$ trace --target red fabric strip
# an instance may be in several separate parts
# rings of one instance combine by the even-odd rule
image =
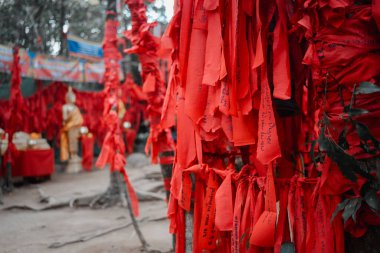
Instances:
[[[253,217],[253,223],[252,221],[253,227],[256,226],[256,225],[264,210],[264,205],[265,207],[264,200],[264,184],[262,178],[261,178],[256,181],[258,185],[258,192],[257,197],[254,208]],[[254,231],[252,229],[252,233],[250,238],[250,242],[252,249],[252,251],[256,253],[261,252],[260,248],[255,245],[253,238]]]
[[[207,15],[205,10],[199,8],[203,6],[199,3],[197,4],[201,6],[195,10],[194,15],[193,25],[190,42],[188,61],[187,76],[185,92],[185,112],[194,123],[198,123],[198,121],[203,115],[206,106],[208,86],[202,85],[202,81],[204,72],[205,60],[204,56],[206,52],[207,26]]]
[[[226,176],[216,193],[215,200],[216,210],[215,225],[219,231],[231,231],[233,226],[233,206],[232,189],[231,176],[234,171],[228,171]]]
[[[218,186],[217,178],[215,173],[211,169],[208,176],[206,194],[204,199],[202,213],[202,217],[199,236],[199,244],[201,249],[211,250],[216,248],[216,239],[215,216],[215,196]]]
[[[181,80],[180,85],[182,86],[186,86],[187,77],[187,69],[189,49],[190,44],[191,30],[191,17],[193,10],[193,2],[195,1],[182,1],[181,12],[180,34],[179,41],[179,54],[180,74]]]
[[[205,189],[204,183],[201,178],[201,176],[196,175],[196,180],[194,194],[194,206],[193,215],[194,213],[193,220],[193,252],[196,253],[201,253],[202,249],[200,245],[199,239],[201,232],[200,227],[201,229],[202,211],[204,201]]]
[[[220,78],[221,69],[222,61],[222,48],[223,44],[221,27],[220,14],[219,10],[207,11],[208,19],[208,30],[206,43],[205,58],[205,64],[204,73],[203,77],[202,84],[215,85]],[[206,0],[205,3],[206,6]],[[219,1],[213,1],[218,2]]]
[[[247,245],[250,246],[249,243],[249,239],[251,235],[251,231],[252,227],[253,217],[255,202],[256,198],[254,188],[254,182],[252,178],[250,178],[248,187],[246,200],[245,203],[240,227],[241,239],[240,243],[241,251],[243,252]]]
[[[124,178],[127,188],[129,197],[130,197],[132,208],[133,212],[136,217],[139,216],[139,212],[138,199],[133,187],[130,182],[127,174],[124,168],[121,172]]]
[[[241,225],[242,213],[244,209],[244,203],[245,203],[244,199],[246,198],[247,192],[247,182],[246,178],[242,178],[237,182],[238,186],[237,187],[235,203],[233,217],[233,226],[231,238],[231,243],[232,249],[231,247],[232,252],[238,253],[242,249],[241,240]],[[244,251],[244,246],[243,249]]]
[[[253,228],[252,233],[251,239],[251,243],[257,246],[266,247],[273,247],[275,242],[275,231],[277,214],[276,201],[276,196],[274,183],[273,172],[273,168],[271,164],[267,168],[267,173],[266,184],[265,191],[266,189],[265,202],[265,209],[256,223]]]
[[[279,143],[278,139],[276,123],[273,110],[272,104],[272,100],[269,86],[266,74],[265,68],[262,66],[261,73],[261,99],[259,112],[258,129],[257,157],[257,159],[263,164],[268,164],[275,159],[281,157],[281,152]]]
[[[284,0],[276,0],[278,13],[278,18],[277,23],[274,30],[273,39],[273,79],[274,87],[273,96],[280,99],[286,100],[291,98],[291,88],[290,67],[289,50],[287,28],[286,8]]]

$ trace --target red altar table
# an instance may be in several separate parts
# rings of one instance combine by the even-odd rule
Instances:
[[[15,159],[15,163],[12,169],[12,177],[36,177],[47,176],[51,175],[54,171],[54,153],[53,149],[48,149],[44,150],[26,150],[18,151]]]

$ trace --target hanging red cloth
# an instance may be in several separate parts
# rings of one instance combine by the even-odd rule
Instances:
[[[165,93],[164,95],[166,89],[164,81],[162,80],[160,70],[158,66],[158,59],[157,54],[159,45],[156,38],[151,34],[150,29],[154,27],[157,23],[148,23],[146,15],[146,7],[143,0],[126,0],[125,2],[128,6],[131,12],[132,20],[132,30],[124,33],[125,37],[132,41],[132,47],[124,51],[127,53],[134,53],[138,55],[142,66],[143,91],[146,95],[148,104],[147,109],[148,118],[150,125],[150,132],[146,146],[146,153],[150,152],[152,163],[157,163],[159,153],[174,150],[174,142],[170,134],[166,134],[171,130],[160,125],[162,108],[164,103]]]
[[[13,53],[13,61],[11,73],[11,77],[10,100],[10,116],[8,125],[8,129],[10,140],[12,140],[13,133],[19,130],[23,130],[23,100],[21,90],[21,69],[20,65],[19,48],[14,46]]]

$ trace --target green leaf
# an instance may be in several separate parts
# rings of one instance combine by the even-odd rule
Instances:
[[[245,231],[240,238],[240,241],[244,241],[243,240],[247,234]]]
[[[317,140],[313,140],[311,143],[310,156],[313,162],[316,163],[315,155],[315,151],[314,150],[317,143]]]
[[[377,212],[380,212],[380,205],[379,200],[377,196],[376,191],[375,189],[371,189],[365,194],[364,198],[366,202],[370,208]]]
[[[349,199],[349,200],[344,208],[343,214],[342,215],[344,222],[345,224],[349,218],[355,216],[355,221],[356,219],[356,213],[359,208],[361,203],[361,199],[359,198],[355,198],[353,199]]]
[[[349,117],[353,117],[363,115],[368,113],[370,112],[364,109],[356,108],[350,108],[352,109],[348,110],[347,114]]]
[[[327,152],[327,155],[335,162],[336,162],[343,175],[347,178],[354,182],[358,181],[357,180],[357,177],[354,172],[360,170],[360,166],[355,158],[350,155],[346,153],[338,147],[334,147],[332,151],[331,152]]]
[[[363,170],[360,166],[358,162],[355,158],[344,151],[340,149],[335,148],[335,152],[334,150],[330,155],[328,154],[338,165],[343,175],[349,179],[354,182],[356,182],[357,178],[358,177],[354,174],[356,173],[371,181],[375,180],[374,179],[371,174],[370,174],[366,171]]]
[[[326,152],[329,157],[335,162],[336,162],[341,171],[344,176],[354,182],[358,179],[354,172],[360,170],[360,167],[358,163],[355,158],[348,154],[340,147],[334,142],[332,140],[325,136],[324,131],[325,127],[322,127],[318,138],[319,148],[322,151]]]
[[[380,147],[380,143],[371,133],[368,127],[364,124],[360,122],[356,121],[355,120],[355,125],[356,131],[361,141],[361,147],[368,153],[372,153],[379,149]],[[369,142],[371,141],[373,145],[373,150],[370,149]]]
[[[357,131],[358,136],[364,141],[366,141],[373,140],[374,138],[370,132],[369,128],[364,124],[356,121],[355,123],[355,127]]]
[[[248,237],[246,241],[245,247],[247,251],[248,251],[250,247],[250,243],[251,233],[247,234],[248,236]]]
[[[345,150],[349,149],[349,144],[348,144],[346,136],[347,132],[347,126],[345,126],[339,135],[338,140],[338,145],[344,149]]]
[[[376,150],[371,149],[369,145],[366,143],[368,142],[360,141],[360,146],[366,153],[371,154],[376,154]]]
[[[357,212],[360,208],[362,203],[362,199],[360,197],[359,200],[356,205],[355,209],[352,215],[352,218],[355,223],[357,222],[356,216]]]
[[[248,251],[250,247],[250,243],[249,240],[247,240],[245,245],[245,249]]]
[[[374,182],[374,177],[367,171],[362,169],[360,166],[359,164],[359,166],[354,168],[354,171],[363,177],[367,179],[372,182],[373,180]]]
[[[326,137],[324,132],[325,128],[323,127],[322,126],[318,139],[319,148],[321,151],[330,152],[332,148],[331,143],[331,141]]]
[[[332,223],[338,213],[343,210],[349,201],[349,199],[345,199],[345,200],[338,204],[332,215],[331,220],[330,218],[330,223]]]
[[[343,113],[339,115],[341,119],[342,118],[345,118],[358,116],[363,115],[369,113],[369,111],[364,109],[358,108],[351,108],[351,105],[344,106]]]
[[[355,94],[369,94],[373,93],[380,92],[380,87],[370,82],[363,82],[359,84],[359,85],[355,90]]]
[[[295,247],[293,243],[291,242],[286,242],[287,243],[283,243],[281,246],[280,253],[294,253],[295,251]]]

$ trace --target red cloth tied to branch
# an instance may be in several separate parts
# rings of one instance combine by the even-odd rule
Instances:
[[[124,34],[132,43],[132,47],[126,50],[127,53],[134,53],[138,55],[142,66],[143,91],[146,95],[148,104],[147,110],[148,118],[150,125],[150,134],[146,146],[146,153],[150,151],[152,163],[158,163],[158,154],[164,152],[174,150],[174,142],[170,133],[170,129],[164,127],[160,124],[162,107],[164,102],[165,92],[165,85],[158,66],[158,59],[157,55],[158,47],[157,39],[151,34],[150,30],[156,23],[149,24],[147,21],[146,12],[146,6],[142,0],[125,0],[126,4],[128,4],[132,18],[132,29]]]
[[[67,92],[67,86],[60,82],[52,82],[40,88],[32,95],[23,99],[22,105],[21,109],[24,123],[18,126],[23,127],[18,129],[29,133],[33,132],[44,133],[47,139],[51,140],[58,134],[57,130],[62,126],[62,106],[65,102],[65,95]],[[103,102],[104,95],[102,92],[88,91],[81,91],[74,88],[73,90],[76,96],[76,104],[80,109],[84,119],[84,124],[94,136],[98,143],[101,143],[105,135],[107,128],[101,123],[103,108]],[[1,104],[0,109],[2,113],[0,115],[0,127],[7,129],[10,122],[11,112],[10,101],[0,101]],[[144,105],[142,104],[138,111],[143,111]],[[123,98],[123,102],[127,102],[128,98]],[[58,137],[56,141],[60,141]],[[124,86],[121,87],[124,91]]]
[[[238,173],[231,174],[231,170],[224,172],[215,168],[210,168],[206,165],[195,165],[184,171],[182,200],[186,202],[185,207],[190,209],[190,195],[195,194],[201,194],[198,196],[194,195],[194,200],[203,200],[194,202],[194,213],[194,227],[198,232],[193,234],[199,239],[193,241],[193,247],[202,250],[209,250],[219,252],[274,252],[279,252],[282,245],[290,242],[296,245],[297,252],[302,252],[306,249],[314,249],[318,252],[323,252],[327,248],[332,252],[343,252],[343,225],[339,218],[330,223],[331,214],[341,199],[337,196],[327,196],[318,194],[320,180],[295,177],[291,179],[279,179],[274,182],[279,201],[279,206],[275,207],[278,217],[275,233],[268,238],[262,230],[255,228],[264,217],[268,218],[266,204],[271,198],[265,182],[265,178],[255,176],[254,167],[245,167]],[[265,247],[256,245],[258,235],[264,241],[273,237],[274,243]],[[192,193],[191,187],[190,173],[194,173],[197,192]],[[231,204],[220,202],[223,198],[219,191],[231,196]],[[229,244],[224,240],[231,241],[230,249],[221,249],[217,246]],[[225,238],[225,233],[219,229],[229,229],[230,235]],[[233,219],[227,221],[228,211]],[[170,208],[174,213],[179,211]],[[222,183],[218,177],[224,178]],[[177,216],[177,226],[180,221]]]
[[[373,7],[377,5],[376,1],[372,1],[372,7],[368,4],[354,4],[347,2],[342,5],[336,6],[331,3],[323,7],[325,11],[318,13],[315,9],[323,6],[307,6],[309,13],[308,19],[303,18],[298,23],[314,33],[308,33],[309,47],[304,58],[305,62],[311,66],[312,76],[314,86],[315,116],[315,128],[314,135],[318,136],[321,132],[343,147],[344,152],[357,160],[368,161],[375,159],[379,156],[379,151],[374,147],[376,142],[380,138],[378,124],[374,121],[378,116],[380,109],[378,105],[379,93],[375,92],[363,95],[359,90],[362,82],[369,82],[375,86],[379,86],[380,74],[379,69],[372,66],[380,64],[380,35],[376,20],[377,12]],[[349,179],[342,172],[345,168],[330,157],[326,157],[323,163],[317,165],[316,169],[322,172],[319,190],[322,195],[342,195],[348,199],[360,197],[364,185],[376,180],[373,176],[355,171],[356,180]],[[362,132],[364,127],[374,142],[365,142]],[[362,233],[362,227],[359,233],[352,228],[352,221],[348,220],[345,226],[351,227],[350,231],[357,235]],[[370,172],[375,168],[367,163],[365,170]],[[365,113],[352,114],[355,109]],[[327,133],[322,131],[327,124]],[[357,212],[360,213],[363,208]]]
[[[353,183],[343,176],[338,166],[326,158],[323,164],[313,160],[309,153],[313,140],[318,138],[322,116],[326,113],[332,130],[329,136],[337,143],[343,124],[342,117],[347,119],[347,106],[352,99],[353,84],[365,81],[377,84],[380,76],[377,66],[380,58],[378,54],[379,33],[375,21],[378,14],[367,4],[354,5],[351,1],[294,1],[272,0],[238,1],[193,0],[175,2],[176,12],[163,38],[168,44],[165,50],[170,52],[172,63],[169,82],[161,117],[161,124],[167,126],[177,123],[177,143],[171,187],[171,196],[168,215],[171,220],[171,229],[183,243],[185,218],[182,212],[194,209],[194,228],[193,249],[225,252],[280,252],[285,243],[294,245],[296,252],[343,252],[343,228],[340,213],[331,224],[330,219],[343,194],[350,190],[359,193],[366,180],[359,176],[357,182]],[[372,128],[376,139],[379,132],[376,123],[378,108],[375,103],[379,93],[370,95],[360,94],[353,99],[355,105],[369,112],[356,118]],[[363,151],[355,129],[350,126],[345,133],[350,146],[346,152],[359,159],[375,157],[379,154],[368,155]],[[213,210],[215,204],[215,219],[210,223],[216,228],[215,239],[206,240],[198,235],[205,230],[199,215],[207,215],[207,207]],[[207,206],[197,203],[209,197],[215,186],[215,202],[206,200]],[[153,82],[149,81],[146,87],[153,91]],[[175,251],[183,253],[184,245],[180,245]],[[214,173],[218,180],[212,180],[207,176]],[[218,167],[212,163],[218,159],[222,162]],[[328,72],[327,90],[323,85]],[[238,165],[241,161],[245,166],[235,166],[235,158]],[[326,89],[327,95],[324,103],[323,94]],[[250,173],[243,174],[248,166]]]
[[[10,140],[12,140],[13,133],[18,130],[22,130],[23,124],[23,100],[21,90],[21,75],[20,58],[18,54],[19,50],[16,46],[13,50],[13,62],[11,72],[11,77],[10,100],[10,116],[8,124],[8,131],[10,134]]]
[[[359,108],[368,112],[361,115],[352,116],[353,120],[369,128],[371,133],[377,140],[380,136],[378,126],[374,120],[380,112],[377,101],[379,97],[378,93],[354,95],[361,82],[368,81],[377,84],[380,76],[378,68],[370,67],[380,63],[378,51],[380,47],[380,37],[376,24],[372,18],[373,13],[370,5],[360,5],[356,6],[347,4],[342,12],[335,11],[334,17],[336,22],[330,22],[332,17],[330,12],[326,12],[319,18],[329,20],[317,29],[309,47],[315,52],[308,51],[306,57],[311,60],[307,63],[319,61],[318,65],[312,65],[313,77],[315,85],[316,104],[319,109],[316,113],[317,117],[316,123],[326,115],[329,121],[329,137],[337,141],[343,137],[348,145],[345,152],[358,159],[372,159],[380,154],[376,151],[372,153],[363,150],[363,140],[359,137],[358,125],[347,124],[344,120],[350,118],[348,110]],[[324,164],[319,167],[322,172],[321,185],[320,190],[322,194],[343,194],[350,190],[356,195],[360,195],[361,188],[368,180],[359,175],[357,181],[353,182],[345,177],[336,163],[326,158]],[[315,20],[315,16],[310,16]],[[319,130],[317,127],[316,134]]]
[[[8,139],[9,146],[6,152],[5,157],[7,162],[11,162],[13,167],[15,164],[15,156],[17,151],[13,143],[13,135],[16,131],[20,131],[24,129],[23,108],[23,100],[21,90],[21,71],[20,62],[19,51],[18,47],[13,47],[13,60],[11,72],[11,79],[10,96],[8,116],[8,121],[6,124],[6,130],[9,134]]]
[[[103,117],[103,124],[107,126],[107,133],[104,139],[101,152],[96,163],[97,167],[102,168],[109,163],[111,172],[118,171],[123,175],[131,202],[133,213],[135,216],[139,216],[138,201],[137,196],[132,186],[125,169],[126,162],[125,155],[125,145],[122,135],[118,113],[119,105],[118,107],[119,99],[117,95],[119,82],[118,71],[118,60],[120,56],[117,47],[117,33],[118,21],[110,19],[106,21],[105,30],[105,38],[103,44],[105,63],[105,87],[104,91],[105,96],[104,100]]]
[[[105,122],[109,128],[108,132],[103,142],[102,148],[96,163],[96,167],[102,168],[109,163],[111,172],[116,171],[120,172],[123,175],[131,201],[134,215],[139,216],[138,201],[137,196],[129,180],[126,172],[124,167],[126,163],[125,156],[125,149],[124,142],[122,138],[119,125],[119,120],[116,111],[112,110],[106,115]]]

